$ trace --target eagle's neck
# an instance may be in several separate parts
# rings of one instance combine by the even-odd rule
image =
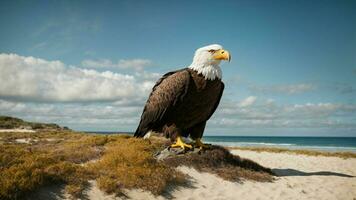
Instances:
[[[222,79],[222,72],[220,66],[217,64],[200,65],[194,64],[194,61],[188,68],[192,69],[193,70],[197,71],[198,74],[202,74],[205,78],[207,80],[214,80],[217,79],[215,78]]]

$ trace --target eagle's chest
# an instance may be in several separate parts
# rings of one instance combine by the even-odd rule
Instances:
[[[217,98],[219,98],[220,93],[221,85],[220,81],[205,81],[205,83],[204,84],[200,84],[194,83],[194,85],[190,87],[185,99],[187,104],[188,104],[192,107],[197,108],[209,106],[206,108],[209,108],[210,106],[214,106]]]
[[[207,120],[212,111],[215,106],[215,104],[220,97],[220,93],[222,85],[220,80],[209,81],[200,78],[194,79],[190,82],[188,90],[186,95],[181,103],[177,108],[175,115],[186,125]]]

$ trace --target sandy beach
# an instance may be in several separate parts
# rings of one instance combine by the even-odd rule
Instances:
[[[352,200],[356,199],[356,159],[352,158],[346,159],[335,157],[312,156],[281,153],[256,152],[245,150],[232,150],[233,153],[242,157],[251,159],[265,166],[270,168],[278,175],[273,182],[262,183],[264,182],[245,181],[237,183],[226,181],[214,175],[206,173],[201,173],[194,169],[186,167],[179,167],[178,169],[191,177],[191,186],[181,187],[173,189],[163,196],[155,196],[148,192],[140,190],[127,190],[125,194],[132,199],[165,199],[169,198],[190,200],[199,199],[280,199],[321,199],[325,200],[329,199]],[[88,199],[99,200],[122,199],[111,195],[107,195],[98,189],[95,181],[91,181],[89,189],[85,192]],[[43,189],[39,195],[40,199],[67,199],[65,195],[58,195]]]
[[[245,181],[241,183],[234,183],[223,180],[217,176],[205,173],[200,173],[193,169],[185,167],[178,168],[183,172],[189,174],[192,178],[193,183],[192,188],[182,188],[172,193],[172,196],[178,199],[267,199],[345,199],[356,199],[356,159],[345,159],[333,157],[322,157],[286,154],[282,153],[270,153],[264,152],[260,153],[249,151],[233,150],[233,153],[242,157],[248,158],[272,169],[275,173],[279,175],[273,183],[264,183],[249,181]]]
[[[12,132],[27,133],[33,133],[37,131],[26,129],[0,129],[0,132],[5,132],[3,133]]]

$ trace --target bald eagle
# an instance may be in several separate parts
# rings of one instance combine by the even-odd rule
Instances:
[[[142,113],[140,122],[134,136],[137,137],[144,137],[148,132],[152,131],[164,133],[168,137],[174,142],[170,147],[192,148],[192,145],[184,143],[182,137],[189,137],[195,141],[195,146],[202,148],[207,147],[201,140],[207,122],[218,107],[224,88],[224,83],[221,81],[222,75],[221,69],[219,65],[222,59],[230,61],[231,58],[229,52],[223,49],[221,45],[214,44],[197,49],[194,56],[192,64],[186,68],[164,74],[155,84],[149,96]]]

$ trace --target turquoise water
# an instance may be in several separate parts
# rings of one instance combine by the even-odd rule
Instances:
[[[239,147],[278,147],[292,149],[306,149],[328,151],[349,151],[356,152],[356,137],[266,137],[236,136],[204,136],[204,142],[226,146]]]

